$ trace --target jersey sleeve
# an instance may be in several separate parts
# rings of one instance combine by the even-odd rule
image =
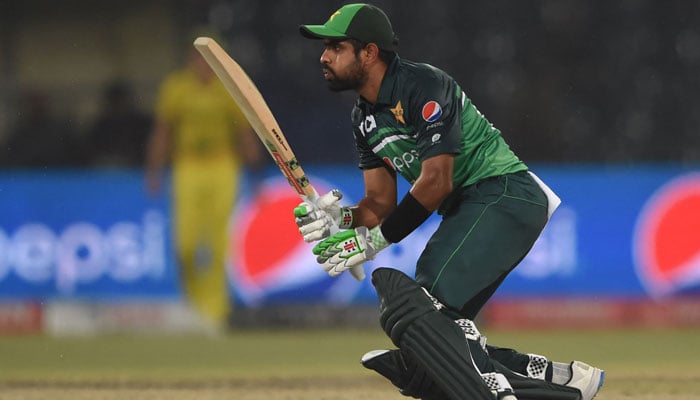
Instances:
[[[462,133],[461,128],[461,101],[457,84],[441,70],[433,69],[416,78],[410,96],[408,115],[408,123],[414,127],[416,136],[416,143],[419,159],[423,160],[441,154],[457,154],[461,152]]]

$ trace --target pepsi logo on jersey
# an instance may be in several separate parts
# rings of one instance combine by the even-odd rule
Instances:
[[[422,118],[427,122],[434,122],[438,120],[442,115],[442,109],[440,105],[435,101],[429,101],[423,106],[422,111]]]

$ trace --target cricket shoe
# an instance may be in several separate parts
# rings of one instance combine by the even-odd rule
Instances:
[[[579,389],[582,395],[582,400],[590,400],[594,398],[603,385],[605,376],[605,372],[602,370],[591,366],[579,361],[574,361],[570,364],[571,378],[565,385]]]

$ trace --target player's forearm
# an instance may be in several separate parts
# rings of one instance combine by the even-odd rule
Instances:
[[[430,179],[421,177],[415,182],[410,191],[413,196],[421,205],[431,212],[436,210],[453,189],[452,182],[444,179]]]
[[[399,203],[382,222],[381,233],[385,241],[392,243],[397,243],[407,236],[427,220],[449,194],[452,190],[452,175],[453,157],[449,155],[440,155],[423,160],[421,173],[409,192],[402,199]]]
[[[378,225],[396,208],[397,202],[396,175],[391,172],[388,168],[381,167],[377,167],[363,170],[363,178],[365,185],[365,190],[364,197],[356,206],[352,208],[353,213],[353,227],[365,226],[369,228],[372,228]]]
[[[445,154],[432,157],[425,160],[422,164],[421,174],[414,183],[410,190],[413,197],[424,207],[431,212],[436,210],[453,189],[453,175],[452,175],[454,160],[453,155]]]
[[[356,206],[351,207],[353,218],[353,227],[364,226],[372,228],[380,224],[383,219],[387,217],[396,206],[396,202],[380,201],[365,197]]]

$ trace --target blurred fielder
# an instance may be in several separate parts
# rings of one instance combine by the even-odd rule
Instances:
[[[394,268],[377,268],[371,278],[380,299],[381,325],[398,349],[370,351],[362,357],[363,365],[387,377],[404,395],[427,399],[592,399],[603,384],[604,372],[579,361],[564,363],[550,361],[546,357],[488,345],[472,321],[509,273],[531,249],[560,200],[513,152],[496,129],[475,107],[457,82],[444,72],[432,66],[400,59],[396,53],[398,42],[388,18],[381,9],[365,4],[349,4],[334,12],[324,25],[302,25],[299,30],[304,37],[323,40],[324,50],[320,59],[324,78],[332,91],[354,90],[359,95],[352,111],[352,126],[365,186],[365,197],[352,207],[340,207],[341,194],[336,190],[322,196],[316,204],[302,203],[294,210],[296,221],[306,242],[322,240],[313,248],[319,262],[332,277],[373,258],[378,252],[406,237],[437,210],[443,220],[428,242],[417,263],[414,280]],[[397,196],[397,175],[409,181],[411,188],[399,202]],[[335,225],[346,230],[330,235]]]
[[[229,217],[238,191],[240,175],[244,166],[258,166],[263,158],[256,137],[242,113],[201,55],[188,44],[187,65],[169,74],[160,86],[155,109],[156,121],[149,142],[146,169],[147,190],[152,194],[160,193],[165,167],[172,162],[173,196],[173,213],[176,248],[184,294],[189,303],[203,317],[206,324],[220,330],[226,329],[232,303],[228,291],[228,281],[225,266],[227,254]]]

